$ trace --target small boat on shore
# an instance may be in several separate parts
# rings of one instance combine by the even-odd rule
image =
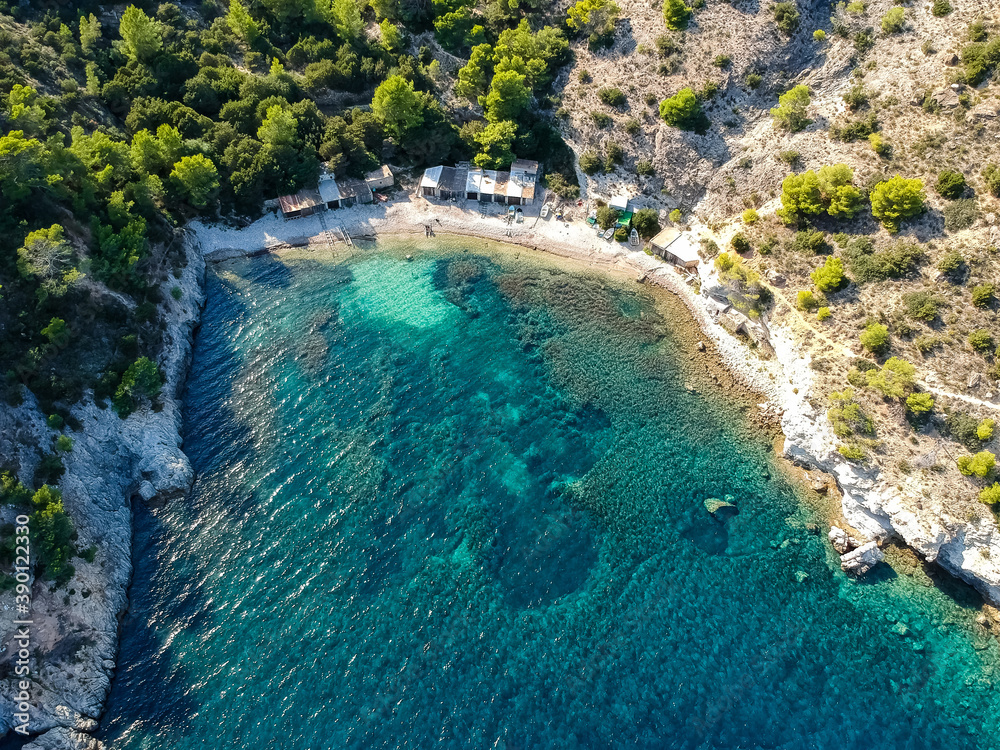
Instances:
[[[548,215],[549,211],[549,204],[545,203],[542,207],[540,213],[540,217],[545,219]]]
[[[613,236],[616,228],[612,227],[605,232],[604,231],[603,237],[606,241],[610,241]]]

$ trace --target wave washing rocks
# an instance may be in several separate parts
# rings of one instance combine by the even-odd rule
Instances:
[[[31,632],[36,656],[32,664],[29,732],[41,735],[25,747],[29,750],[96,749],[103,745],[87,733],[95,731],[114,677],[119,625],[128,605],[128,587],[132,572],[132,497],[138,495],[147,501],[164,502],[187,493],[193,481],[193,471],[181,448],[181,410],[178,398],[190,361],[192,338],[203,301],[204,260],[195,242],[185,242],[187,263],[179,278],[166,281],[166,293],[175,285],[183,290],[179,301],[167,293],[166,328],[160,361],[164,377],[161,411],[142,409],[122,422],[110,408],[102,410],[91,402],[77,405],[72,412],[84,427],[73,434],[75,448],[65,458],[66,471],[60,483],[66,510],[76,524],[79,548],[98,547],[94,563],[73,559],[76,575],[67,586],[52,592],[47,586],[35,586]],[[22,477],[30,477],[39,457],[27,448],[50,438],[48,429],[35,401],[29,397],[20,408],[0,410],[0,454],[18,460]],[[16,684],[12,674],[0,681],[0,735],[14,727]],[[0,612],[0,629],[6,649],[0,658],[9,658],[15,615],[13,609]]]

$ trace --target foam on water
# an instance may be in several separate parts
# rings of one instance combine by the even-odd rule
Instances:
[[[977,598],[963,586],[934,587],[920,567],[886,568],[863,582],[848,581],[813,522],[819,519],[777,469],[769,444],[746,428],[744,407],[700,376],[678,331],[692,323],[634,284],[574,273],[532,257],[465,246],[383,248],[339,260],[257,258],[213,270],[186,396],[186,448],[199,474],[192,497],[154,511],[137,508],[132,606],[123,627],[120,667],[101,734],[118,748],[664,748],[993,747],[998,716],[997,645],[974,624]],[[740,513],[723,523],[707,514],[703,500],[733,494]]]

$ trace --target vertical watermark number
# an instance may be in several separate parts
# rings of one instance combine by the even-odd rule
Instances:
[[[27,736],[30,717],[30,663],[32,614],[31,599],[30,543],[29,538],[28,516],[23,514],[16,517],[15,562],[14,571],[16,583],[15,592],[15,608],[18,616],[13,622],[16,629],[13,639],[14,674],[17,678],[17,689],[15,703],[16,711],[13,716],[16,723],[14,728],[17,733]]]

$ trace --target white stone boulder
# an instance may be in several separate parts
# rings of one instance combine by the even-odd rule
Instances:
[[[841,568],[846,572],[856,576],[864,575],[885,558],[876,541],[871,541],[841,556]]]

